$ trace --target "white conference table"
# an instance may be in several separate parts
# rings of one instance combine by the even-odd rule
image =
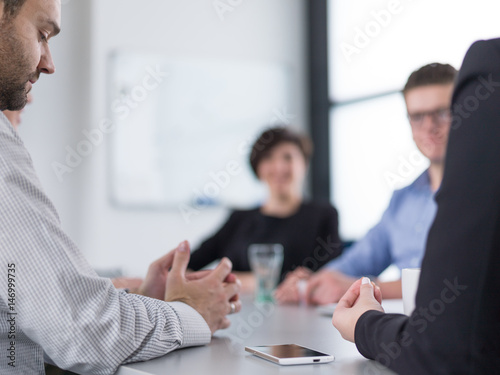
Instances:
[[[229,329],[217,332],[209,345],[178,350],[153,360],[121,366],[115,375],[204,374],[254,375],[281,374],[354,374],[358,375],[395,374],[374,361],[367,360],[359,354],[354,344],[346,341],[332,325],[331,317],[319,312],[317,308],[304,306],[255,305],[250,296],[242,296],[243,308],[241,313],[229,316],[232,323]],[[281,366],[254,356],[244,351],[244,346],[253,346],[294,343],[334,355],[335,359],[332,363],[288,366]],[[402,300],[388,300],[383,303],[386,312],[402,312]]]

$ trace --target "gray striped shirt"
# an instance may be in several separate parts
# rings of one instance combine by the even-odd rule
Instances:
[[[177,348],[208,343],[211,336],[209,327],[199,313],[187,305],[179,302],[169,303],[140,296],[117,291],[108,279],[97,276],[72,240],[62,231],[56,210],[45,194],[35,173],[31,159],[20,138],[4,115],[0,113],[0,368],[0,374],[44,374],[44,353],[58,366],[78,373],[113,374],[120,364],[146,360],[163,355]]]

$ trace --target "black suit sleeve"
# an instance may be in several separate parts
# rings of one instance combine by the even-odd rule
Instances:
[[[467,53],[457,81],[452,107],[454,116],[450,133],[443,183],[436,197],[438,211],[429,235],[416,300],[416,309],[410,318],[400,315],[391,315],[373,311],[366,312],[358,321],[355,331],[356,346],[364,356],[375,359],[399,373],[413,374],[491,374],[500,372],[500,162],[500,39],[475,43]]]

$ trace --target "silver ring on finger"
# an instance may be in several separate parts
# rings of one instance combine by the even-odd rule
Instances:
[[[234,314],[236,311],[236,306],[232,301],[230,304],[230,310],[229,314]]]

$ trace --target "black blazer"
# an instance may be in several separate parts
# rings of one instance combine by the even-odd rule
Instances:
[[[388,314],[372,311],[363,314],[356,325],[355,336],[356,345],[362,354],[381,363],[402,374],[500,374],[500,39],[476,42],[468,51],[459,74],[452,103],[453,119],[446,159],[444,178],[440,189],[436,196],[438,211],[429,235],[416,300],[416,310],[410,318],[397,314]]]

